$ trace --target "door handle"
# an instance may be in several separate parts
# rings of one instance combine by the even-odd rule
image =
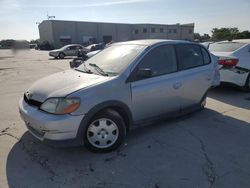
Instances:
[[[178,83],[174,83],[173,86],[174,89],[179,89],[182,85],[182,83],[180,82],[176,82]]]

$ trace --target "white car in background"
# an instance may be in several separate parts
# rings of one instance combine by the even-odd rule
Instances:
[[[79,50],[85,53],[89,52],[88,51],[86,48],[78,44],[69,44],[71,45],[67,45],[59,49],[53,50],[49,52],[49,56],[51,56],[55,58],[58,58],[62,59],[67,56],[77,56],[79,52]]]
[[[209,45],[209,48],[210,52],[219,58],[220,72],[220,76],[221,82],[230,83],[239,86],[245,90],[250,91],[250,39],[240,39],[242,40],[237,40],[227,41],[217,42]]]

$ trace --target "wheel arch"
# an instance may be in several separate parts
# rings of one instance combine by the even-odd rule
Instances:
[[[66,54],[62,51],[61,50],[58,54],[58,58],[60,55],[61,54],[63,54],[65,58]]]
[[[133,122],[132,114],[129,108],[125,103],[118,101],[113,100],[111,101],[107,101],[99,104],[95,106],[90,110],[86,113],[80,124],[80,127],[78,128],[77,137],[81,142],[83,145],[83,139],[82,139],[85,132],[88,124],[94,117],[96,115],[107,109],[111,109],[115,111],[120,114],[124,121],[126,126],[127,131],[129,130],[130,126]]]

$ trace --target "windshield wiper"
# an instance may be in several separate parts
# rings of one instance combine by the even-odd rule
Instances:
[[[87,73],[92,74],[93,72],[89,69],[87,68],[85,64],[83,64],[84,71],[77,68],[75,70]]]
[[[95,70],[99,72],[100,74],[104,76],[108,76],[108,73],[107,73],[97,65],[92,63],[88,64],[96,69]]]

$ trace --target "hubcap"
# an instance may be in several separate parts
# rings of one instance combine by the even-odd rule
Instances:
[[[109,147],[115,143],[117,139],[119,134],[117,125],[112,120],[105,118],[100,118],[102,119],[98,119],[91,123],[87,130],[87,138],[91,145],[92,145],[98,148],[105,148]]]

